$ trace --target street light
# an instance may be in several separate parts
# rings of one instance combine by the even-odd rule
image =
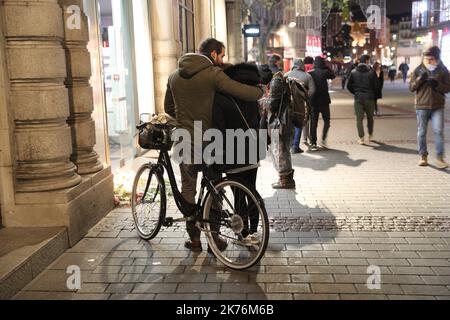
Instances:
[[[298,24],[294,21],[290,23],[289,23],[288,27],[291,28],[295,28],[297,25]]]

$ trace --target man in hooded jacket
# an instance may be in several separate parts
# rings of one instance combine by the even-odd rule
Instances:
[[[367,54],[360,57],[360,62],[356,68],[351,73],[347,86],[348,90],[355,96],[355,101],[354,105],[357,122],[357,126],[359,138],[358,143],[362,145],[365,143],[365,134],[363,122],[365,114],[367,116],[369,136],[369,140],[373,142],[374,124],[374,119],[376,94],[378,90],[378,82],[376,73],[370,65],[370,58]]]
[[[317,131],[320,114],[321,114],[324,121],[324,125],[321,144],[325,149],[327,146],[327,138],[330,127],[331,119],[330,104],[331,106],[331,98],[329,92],[328,80],[332,80],[336,78],[335,73],[326,65],[324,57],[316,57],[314,64],[314,68],[310,73],[314,81],[316,88],[315,94],[311,98],[312,115],[311,116],[311,151],[317,151]]]
[[[198,54],[186,54],[179,60],[178,68],[169,78],[165,102],[165,112],[176,118],[178,123],[178,128],[187,130],[191,136],[191,141],[194,141],[194,122],[201,122],[203,131],[196,134],[202,134],[207,130],[212,128],[212,111],[216,92],[221,92],[245,101],[255,101],[263,97],[263,90],[257,87],[242,84],[229,78],[219,66],[223,64],[223,59],[225,55],[225,47],[223,43],[215,39],[211,38],[202,42]],[[202,167],[197,164],[191,164],[181,163],[180,167],[182,186],[182,195],[190,204],[195,204],[195,200],[198,174]],[[203,251],[200,239],[201,231],[191,222],[187,222],[187,231],[191,240],[185,243],[185,247],[196,252]],[[217,239],[218,247],[224,250],[227,244],[223,240]],[[196,150],[195,145],[192,150]]]

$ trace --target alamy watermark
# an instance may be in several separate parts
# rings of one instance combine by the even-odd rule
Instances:
[[[382,281],[381,276],[381,268],[378,266],[373,265],[369,266],[367,270],[367,274],[371,274],[370,275],[367,280],[367,288],[370,290],[381,290]]]

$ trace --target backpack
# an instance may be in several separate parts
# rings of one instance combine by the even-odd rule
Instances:
[[[286,80],[289,88],[291,101],[291,107],[293,115],[292,118],[294,126],[298,128],[303,128],[309,120],[311,112],[311,107],[310,102],[308,96],[308,92],[303,84],[295,79],[289,78]]]

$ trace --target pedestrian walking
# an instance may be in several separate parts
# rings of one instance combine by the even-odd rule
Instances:
[[[354,105],[357,123],[357,126],[359,138],[358,143],[363,146],[365,142],[365,132],[363,123],[365,114],[367,117],[369,137],[369,141],[373,141],[374,137],[374,120],[375,102],[378,89],[378,82],[376,73],[369,64],[370,62],[370,58],[367,54],[360,57],[360,63],[356,69],[352,71],[347,87],[350,92],[354,95],[355,99]]]
[[[380,115],[378,104],[378,100],[383,99],[384,78],[385,77],[384,72],[380,63],[376,62],[373,67],[377,77],[377,89],[375,97],[375,115]]]
[[[313,79],[311,75],[305,72],[305,67],[304,62],[300,59],[296,59],[293,69],[284,76],[289,79],[293,79],[301,83],[305,87],[308,92],[308,98],[311,98],[314,94],[316,90],[315,84]],[[303,151],[300,146],[303,130],[303,128],[295,127],[294,137],[292,145],[292,150],[290,151],[294,154],[298,154],[303,153]]]
[[[283,72],[283,61],[281,57],[277,54],[274,54],[270,57],[269,62],[269,66],[273,74],[275,74],[279,72]]]
[[[403,78],[403,82],[406,83],[407,81],[408,73],[410,69],[407,63],[405,62],[404,62],[400,65],[399,70],[402,74]]]
[[[169,78],[165,101],[165,112],[176,118],[179,124],[178,128],[187,130],[191,136],[191,141],[194,142],[194,121],[201,121],[204,131],[212,128],[212,110],[216,92],[223,92],[244,101],[254,101],[262,97],[263,93],[260,88],[239,83],[229,78],[219,66],[223,65],[223,58],[225,54],[225,47],[223,43],[215,39],[210,38],[201,43],[198,54],[186,54],[179,60],[178,68]],[[194,205],[197,191],[197,180],[201,165],[180,163],[182,190],[182,195],[188,203]],[[203,251],[200,239],[201,231],[191,222],[187,222],[187,230],[190,240],[185,243],[185,247],[196,252]],[[216,235],[214,239],[221,250],[225,250],[227,243]],[[194,145],[191,150],[196,150]],[[194,159],[193,153],[190,158]]]
[[[425,52],[423,62],[413,73],[410,85],[410,90],[416,94],[416,109],[418,125],[418,140],[420,159],[419,166],[428,166],[427,131],[428,125],[431,120],[436,142],[436,152],[437,156],[436,165],[439,169],[445,169],[449,167],[445,160],[444,139],[444,112],[446,100],[446,94],[450,92],[450,76],[448,70],[441,60],[441,51],[436,45]]]
[[[328,133],[330,128],[331,120],[331,110],[330,112],[331,98],[329,92],[328,80],[332,80],[336,78],[335,73],[326,65],[324,57],[316,57],[314,64],[314,68],[310,73],[314,81],[316,88],[315,92],[311,99],[311,105],[312,109],[311,113],[311,151],[318,151],[317,140],[318,140],[317,135],[318,124],[320,115],[322,115],[324,126],[322,136],[321,145],[324,149],[328,147],[327,142]]]
[[[391,65],[393,66],[390,66],[388,72],[388,76],[391,82],[391,83],[395,83],[395,80],[397,76],[397,69],[395,65]]]

